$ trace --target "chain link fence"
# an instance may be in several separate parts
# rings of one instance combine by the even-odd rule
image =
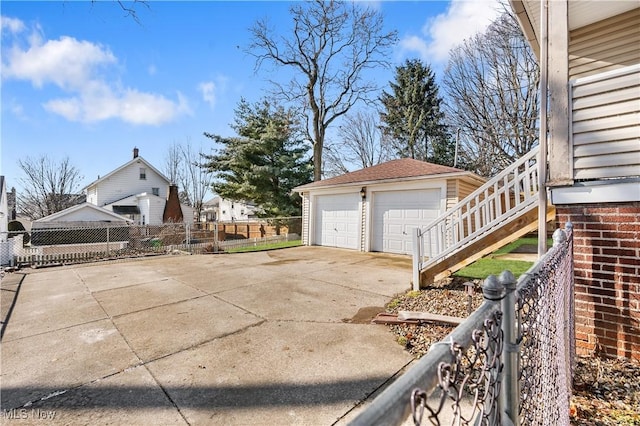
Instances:
[[[571,225],[554,233],[554,246],[531,268],[516,281],[511,272],[505,271],[499,277],[489,276],[483,284],[484,303],[442,341],[431,346],[428,352],[409,370],[388,387],[364,410],[350,424],[355,425],[431,424],[436,425],[531,425],[568,426],[572,371],[575,352],[573,294],[573,243]]]
[[[195,254],[224,252],[236,248],[261,245],[275,242],[299,240],[302,226],[301,217],[280,218],[259,219],[247,221],[200,223],[196,224],[174,223],[159,225],[138,225],[86,222],[78,222],[62,225],[34,224],[30,231],[9,232],[2,246],[2,265],[28,266],[37,266],[86,262],[180,252],[187,252]]]

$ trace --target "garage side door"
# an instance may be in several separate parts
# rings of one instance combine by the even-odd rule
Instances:
[[[325,195],[316,197],[315,218],[315,238],[314,243],[318,245],[354,249],[359,249],[359,198],[359,193],[353,194]]]
[[[373,211],[372,250],[377,251],[402,254],[412,254],[412,228],[425,226],[438,217],[440,213],[440,189],[429,189],[427,190],[393,191],[375,193]]]

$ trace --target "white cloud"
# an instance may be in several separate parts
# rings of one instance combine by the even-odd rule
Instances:
[[[71,121],[84,122],[95,122],[110,119],[119,119],[125,122],[137,125],[159,125],[173,120],[176,116],[191,112],[185,99],[179,92],[175,101],[159,94],[142,92],[134,88],[123,88],[118,83],[118,76],[113,74],[113,69],[117,70],[118,61],[115,55],[106,47],[99,44],[64,36],[56,40],[43,40],[40,29],[35,27],[27,39],[28,48],[21,48],[17,43],[4,50],[2,61],[2,79],[28,80],[35,88],[42,88],[49,83],[56,86],[70,95],[45,101],[43,105],[46,110],[59,115]],[[156,68],[149,68],[150,74]]]
[[[211,81],[202,82],[198,84],[197,89],[200,93],[204,101],[209,104],[212,109],[216,107],[220,99],[227,91],[229,84],[229,79],[226,75],[219,74]]]
[[[131,88],[116,90],[106,85],[97,83],[93,85],[78,96],[67,98],[54,99],[43,104],[44,108],[50,112],[58,114],[71,121],[90,123],[113,119],[119,119],[127,123],[137,125],[159,125],[169,121],[179,115],[192,113],[183,95],[178,93],[176,102],[157,94],[141,92]]]
[[[53,112],[65,118],[70,121],[81,121],[82,110],[82,106],[80,101],[76,98],[72,98],[68,99],[56,99],[49,101],[44,104],[45,109],[51,112]]]
[[[414,35],[412,36],[408,36],[400,40],[400,45],[403,51],[407,52],[417,52],[421,58],[426,59],[429,55],[429,48],[426,40],[420,37]]]
[[[33,41],[27,50],[23,50],[16,46],[11,47],[7,54],[7,59],[3,66],[3,77],[30,81],[35,86],[39,88],[48,83],[52,83],[64,89],[79,89],[94,77],[98,68],[103,65],[117,63],[116,57],[107,49],[87,41],[79,41],[71,37],[62,37],[58,40],[50,40],[43,44]]]
[[[216,84],[211,81],[203,82],[198,85],[198,89],[200,92],[204,101],[208,103],[214,109],[216,102]]]
[[[7,31],[14,34],[22,32],[25,28],[24,23],[20,19],[7,17],[2,15],[0,18],[0,25],[2,32]]]
[[[500,15],[501,8],[498,0],[452,0],[446,12],[428,20],[424,26],[421,35],[410,35],[402,39],[400,43],[403,52],[416,52],[424,60],[430,62],[445,62],[451,49],[477,33],[482,31]]]

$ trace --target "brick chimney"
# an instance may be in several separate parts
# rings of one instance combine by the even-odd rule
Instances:
[[[136,147],[134,147],[133,152],[133,157],[134,159],[138,157],[139,151],[140,150]]]
[[[178,186],[173,184],[169,186],[169,192],[165,206],[163,216],[163,223],[179,223],[183,222],[183,217],[178,195]]]

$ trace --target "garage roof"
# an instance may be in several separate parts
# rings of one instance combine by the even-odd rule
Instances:
[[[294,188],[295,191],[301,192],[310,189],[348,185],[352,184],[379,183],[382,181],[389,181],[404,180],[414,178],[435,177],[437,174],[439,178],[444,174],[450,175],[457,174],[461,176],[466,176],[483,181],[480,177],[470,172],[455,168],[407,158],[388,161],[384,163],[341,175],[335,177],[314,182]]]

